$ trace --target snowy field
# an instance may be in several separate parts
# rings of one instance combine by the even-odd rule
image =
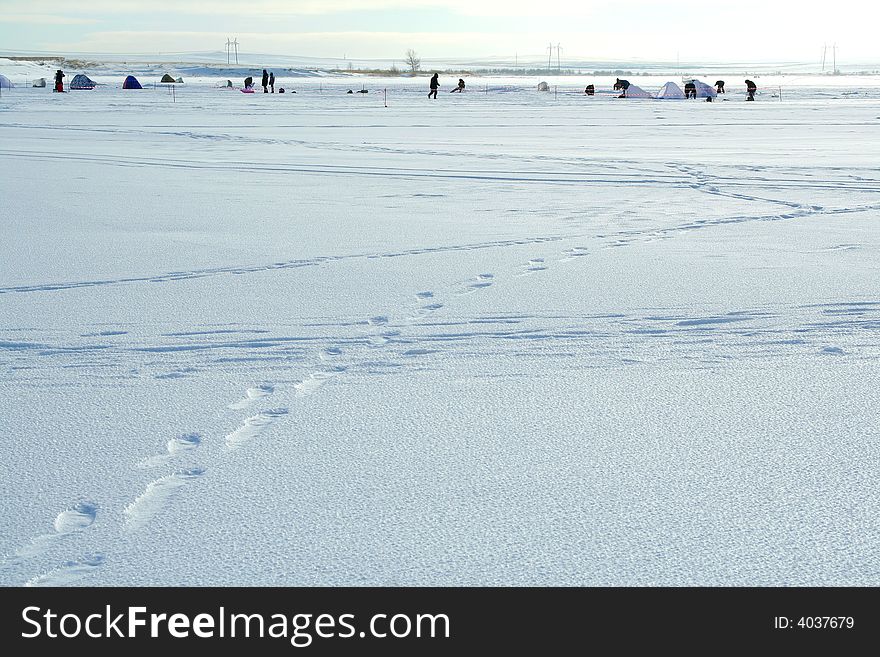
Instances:
[[[0,519],[0,584],[16,585],[880,585],[880,366],[880,90],[875,79],[786,80],[781,101],[761,79],[758,102],[745,103],[741,80],[729,79],[727,102],[633,101],[578,95],[576,79],[542,95],[529,80],[475,80],[463,95],[447,93],[454,80],[445,76],[438,101],[427,101],[424,81],[362,80],[370,93],[346,95],[360,80],[296,80],[297,94],[247,95],[197,80],[170,90],[121,91],[118,77],[92,92],[58,93],[18,86],[0,97]]]

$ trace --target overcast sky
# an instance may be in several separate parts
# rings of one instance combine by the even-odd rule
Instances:
[[[243,52],[357,59],[380,58],[402,59],[404,51],[411,47],[427,58],[465,59],[491,55],[526,58],[546,56],[547,42],[562,43],[562,59],[683,61],[688,62],[808,62],[820,60],[824,43],[838,43],[839,62],[862,63],[880,61],[877,32],[880,21],[880,2],[863,0],[736,0],[672,0],[664,2],[641,0],[363,0],[1,0],[0,5],[0,51],[150,54],[157,53],[223,51],[227,36],[238,38]]]

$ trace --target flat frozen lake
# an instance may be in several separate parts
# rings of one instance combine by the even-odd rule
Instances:
[[[119,84],[60,95],[44,89],[3,89],[0,108],[0,583],[8,585],[880,585],[880,278],[880,91],[872,80],[786,83],[781,101],[761,80],[759,102],[746,103],[739,81],[728,81],[729,101],[623,101],[577,94],[577,80],[545,94],[514,80],[473,80],[464,94],[448,94],[454,79],[445,76],[438,101],[426,100],[426,81],[363,80],[370,93],[346,95],[360,80],[295,80],[296,94],[244,94],[195,80],[174,90],[121,91]]]

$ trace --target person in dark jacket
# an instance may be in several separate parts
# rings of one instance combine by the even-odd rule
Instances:
[[[270,72],[269,77],[268,83],[271,90],[271,93],[275,93],[274,84],[275,86],[275,79],[274,72]]]
[[[626,93],[630,85],[630,83],[626,80],[622,80],[618,78],[615,83],[613,87],[615,91],[621,90],[622,94],[618,98],[626,98]]]
[[[269,79],[267,71],[264,68],[262,72],[262,77],[261,84],[264,90],[264,93],[268,93],[268,81]]]
[[[454,93],[456,92],[460,93],[464,90],[465,86],[465,83],[463,79],[459,79],[458,84],[457,86],[450,91],[450,93]]]
[[[428,95],[428,99],[432,97],[436,100],[439,86],[439,73],[434,73],[430,81],[430,90]]]
[[[595,93],[595,88],[593,84],[590,84],[585,87],[585,89],[584,93],[589,96],[593,96]]]
[[[747,91],[748,95],[747,100],[750,101],[754,101],[757,88],[755,83],[753,81],[746,79],[745,83],[747,87]]]
[[[715,84],[716,88],[716,92],[719,94],[723,94],[725,93],[724,86],[725,82],[722,80],[718,80]]]
[[[253,77],[248,76],[244,80],[244,85],[245,89],[251,89],[253,86]]]
[[[691,98],[696,99],[697,95],[695,82],[691,81],[692,82],[687,82],[684,86],[685,98],[687,99]]]
[[[65,76],[62,70],[57,70],[55,76],[55,83],[54,92],[64,92],[63,85],[63,79]]]

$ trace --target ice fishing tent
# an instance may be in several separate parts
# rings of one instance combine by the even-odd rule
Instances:
[[[96,83],[83,74],[77,74],[72,80],[70,84],[70,89],[75,90],[90,90],[95,88]]]
[[[139,90],[143,88],[137,79],[134,76],[130,75],[125,78],[123,85],[123,89],[132,89]]]
[[[539,83],[537,87],[538,91],[549,91],[549,86],[547,82],[543,81]]]
[[[12,88],[12,84],[9,79],[1,74],[0,75],[0,88],[7,89]]]
[[[684,93],[680,87],[674,82],[667,82],[659,91],[656,97],[659,99],[684,99],[685,97]]]
[[[182,78],[183,77],[178,77],[175,81],[175,83],[181,84],[185,83],[184,82]]]
[[[162,83],[175,83],[175,79],[173,77],[166,73],[167,74],[164,74],[160,81]]]
[[[717,95],[715,88],[705,83],[695,79],[691,80],[686,81],[691,82],[695,85],[698,98],[715,98]]]
[[[32,85],[33,88],[44,88],[47,86],[46,83],[46,79],[44,78],[39,78],[35,80],[34,81]]]
[[[625,98],[654,98],[651,94],[640,87],[630,84],[630,86],[626,89],[625,94]]]

